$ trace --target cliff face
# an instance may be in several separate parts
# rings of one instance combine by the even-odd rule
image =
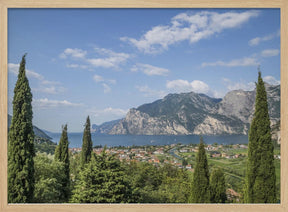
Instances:
[[[180,124],[176,121],[175,120],[161,119],[161,117],[152,117],[149,115],[140,111],[135,109],[131,109],[126,116],[126,118],[120,121],[120,123],[113,128],[110,132],[110,134],[124,134],[147,135],[159,135],[168,134],[172,135],[185,134],[190,134],[188,130],[182,125]]]
[[[249,124],[253,117],[256,91],[249,91],[237,90],[229,92],[223,99],[217,99],[201,94],[194,93],[170,94],[162,99],[149,104],[145,104],[137,108],[130,109],[125,118],[115,124],[109,132],[109,134],[123,134],[146,135],[177,135],[200,134],[212,135],[231,134],[248,134]],[[276,86],[266,85],[269,111],[271,122],[273,124],[280,120],[280,86]]]

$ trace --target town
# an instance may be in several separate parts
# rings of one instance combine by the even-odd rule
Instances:
[[[160,146],[130,146],[126,147],[122,146],[106,148],[105,152],[109,155],[113,155],[121,161],[130,162],[146,162],[151,163],[157,166],[167,163],[171,164],[180,168],[185,168],[192,172],[195,158],[198,151],[198,146],[195,144],[184,145],[184,144],[179,143],[177,144],[166,145]],[[205,147],[207,155],[209,159],[234,159],[247,157],[248,144],[242,144],[226,145],[214,143],[215,144],[209,144]],[[97,155],[101,154],[105,147],[99,146],[95,146],[93,150]],[[71,155],[81,152],[81,148],[70,148]],[[275,159],[281,159],[280,153],[274,155]]]

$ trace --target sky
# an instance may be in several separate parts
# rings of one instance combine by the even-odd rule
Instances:
[[[26,52],[26,72],[33,95],[33,124],[43,129],[53,132],[60,132],[62,125],[68,123],[68,132],[82,132],[88,114],[93,125],[125,117],[130,108],[136,108],[145,103],[149,103],[161,98],[170,93],[178,93],[189,92],[203,93],[211,97],[223,98],[227,92],[238,89],[253,90],[257,79],[259,66],[264,80],[273,85],[280,84],[280,9],[275,9],[8,9],[8,113],[12,114],[12,108],[13,92],[17,77],[19,66],[22,57]]]

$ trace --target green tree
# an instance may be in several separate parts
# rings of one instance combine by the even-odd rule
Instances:
[[[92,148],[92,142],[90,128],[90,122],[89,115],[86,120],[85,129],[84,128],[83,139],[81,155],[81,165],[82,167],[89,162],[91,158],[91,154],[93,149]]]
[[[80,175],[80,179],[75,187],[71,201],[75,203],[123,203],[127,202],[130,198],[130,191],[129,186],[126,180],[127,177],[125,176],[123,167],[121,165],[120,161],[116,159],[112,156],[108,156],[104,153],[99,156],[93,155],[90,162],[81,170]]]
[[[63,162],[64,164],[64,172],[65,176],[66,176],[62,182],[62,194],[61,199],[66,202],[69,200],[70,192],[70,172],[69,151],[68,147],[69,145],[67,131],[67,124],[63,127],[61,137],[59,143],[56,148],[55,152],[55,156],[54,156],[56,161]]]
[[[193,177],[192,186],[192,194],[191,199],[193,203],[209,203],[210,201],[209,186],[209,174],[208,163],[206,154],[204,146],[203,138],[201,136],[200,138],[200,142],[198,152],[196,159],[196,165]]]
[[[35,163],[35,184],[34,201],[38,203],[59,203],[63,201],[61,195],[62,187],[62,183],[65,179],[64,164],[65,163],[54,160],[52,155],[48,155],[45,153],[38,153],[34,159]]]
[[[261,72],[259,70],[258,77],[258,81],[256,84],[256,93],[255,110],[249,133],[248,156],[246,175],[246,180],[244,200],[247,203],[276,203],[276,178],[274,162],[274,148],[271,136],[270,122],[268,110],[267,96],[265,88],[264,83],[261,76]]]
[[[13,106],[13,116],[9,132],[8,155],[8,203],[28,203],[33,201],[33,196],[35,183],[34,172],[34,162],[33,157],[35,156],[34,141],[34,135],[32,121],[33,115],[31,101],[32,103],[32,95],[28,80],[26,76],[25,69],[26,59],[25,61],[26,53],[22,58],[22,60],[20,64],[18,78],[14,89]]]
[[[211,174],[210,181],[210,197],[211,203],[225,203],[226,199],[227,201],[226,191],[226,187],[224,174],[222,170],[220,169],[214,169]]]

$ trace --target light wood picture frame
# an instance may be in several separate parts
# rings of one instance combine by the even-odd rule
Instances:
[[[194,211],[255,211],[267,212],[266,211],[280,212],[288,211],[288,175],[288,132],[287,127],[288,115],[287,110],[288,88],[287,84],[288,78],[288,0],[256,0],[252,1],[248,0],[154,0],[124,0],[120,1],[116,0],[57,0],[52,1],[46,0],[27,0],[23,1],[19,0],[0,0],[0,53],[1,51],[0,63],[0,139],[0,211],[6,212],[11,211],[28,211],[32,212],[41,211],[126,211],[171,211],[179,211],[183,212]],[[8,40],[7,28],[8,24],[8,18],[7,16],[9,8],[280,8],[281,22],[281,203],[279,204],[8,204],[7,197],[7,141],[8,137],[7,126],[7,115],[8,109],[7,86]]]

